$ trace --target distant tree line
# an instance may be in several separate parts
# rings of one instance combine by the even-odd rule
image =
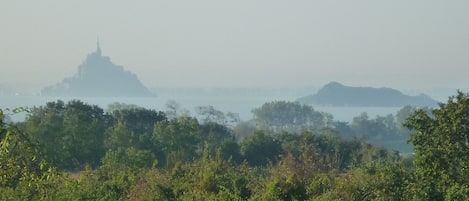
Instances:
[[[333,129],[347,139],[359,138],[373,144],[408,153],[412,152],[412,145],[407,144],[411,131],[403,125],[411,114],[419,109],[430,112],[431,108],[425,107],[420,108],[409,106],[402,107],[396,114],[389,114],[385,116],[377,116],[372,118],[365,112],[353,118],[351,122],[336,121],[331,114],[317,111],[312,106],[301,104],[298,102],[275,101],[263,104],[261,107],[253,109],[254,118],[250,121],[239,123],[235,131],[239,138],[243,138],[243,134],[247,132],[236,132],[239,130],[245,130],[250,126],[251,130],[258,129],[270,130],[275,133],[286,131],[296,133],[300,133],[303,131],[319,131],[320,129],[327,128]]]

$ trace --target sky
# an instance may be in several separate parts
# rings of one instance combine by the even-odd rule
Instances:
[[[145,86],[154,87],[266,87],[282,88],[314,86],[319,87],[333,80],[352,86],[390,87],[400,89],[439,88],[468,88],[469,78],[469,0],[321,0],[239,0],[235,1],[215,0],[173,0],[169,1],[151,0],[145,1],[93,0],[68,1],[60,0],[27,1],[23,0],[8,1],[3,0],[0,9],[0,87],[10,87],[20,90],[39,91],[44,87],[55,84],[76,73],[78,65],[82,63],[88,54],[95,51],[98,36],[103,54],[109,56],[112,62],[136,74]]]

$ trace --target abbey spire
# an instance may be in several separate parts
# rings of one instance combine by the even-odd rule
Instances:
[[[97,39],[97,50],[96,51],[99,56],[101,56],[101,51],[99,41],[99,36]]]

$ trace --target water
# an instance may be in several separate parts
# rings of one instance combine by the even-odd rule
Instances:
[[[395,115],[401,108],[402,107],[338,107],[326,106],[328,107],[321,106],[317,106],[316,105],[315,110],[329,113],[333,115],[334,119],[335,120],[347,122],[351,122],[353,118],[354,117],[358,116],[364,112],[366,112],[367,113],[369,118],[374,118],[377,116],[385,116],[389,114],[391,114]]]
[[[134,104],[143,107],[160,111],[166,111],[166,104],[169,100],[173,100],[180,104],[182,108],[189,110],[191,115],[195,115],[194,108],[198,106],[213,106],[214,108],[224,112],[234,112],[239,114],[241,120],[248,120],[253,118],[251,110],[255,108],[260,107],[263,103],[282,100],[287,101],[293,101],[298,97],[294,96],[265,95],[267,96],[250,94],[241,96],[221,94],[182,95],[180,94],[162,94],[155,98],[123,98],[71,97],[53,97],[31,96],[0,96],[0,109],[11,108],[41,106],[51,101],[62,100],[66,102],[70,100],[77,99],[89,104],[97,105],[104,109],[110,104],[116,102],[130,104]],[[335,120],[350,122],[352,118],[359,115],[364,112],[367,112],[369,117],[373,118],[378,115],[383,116],[390,114],[395,114],[401,107],[348,107],[314,106],[315,110],[332,114]],[[25,113],[10,117],[14,121],[22,121],[25,117]]]

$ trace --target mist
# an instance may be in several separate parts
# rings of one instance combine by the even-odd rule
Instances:
[[[104,54],[111,57],[115,64],[121,65],[138,76],[142,83],[149,88],[179,88],[183,87],[210,88],[218,87],[229,88],[245,87],[276,88],[320,87],[333,80],[352,86],[392,87],[402,90],[425,90],[456,89],[469,84],[465,70],[469,63],[467,55],[469,51],[469,3],[465,1],[406,1],[378,2],[369,0],[357,1],[297,1],[293,2],[275,1],[247,1],[225,2],[206,0],[194,2],[190,1],[166,2],[161,1],[127,2],[103,1],[81,1],[75,3],[49,0],[38,2],[5,2],[0,10],[0,22],[3,28],[0,34],[0,72],[2,76],[0,87],[10,89],[15,86],[15,92],[37,93],[44,87],[55,84],[75,73],[77,67],[95,47],[96,38],[99,37]]]

